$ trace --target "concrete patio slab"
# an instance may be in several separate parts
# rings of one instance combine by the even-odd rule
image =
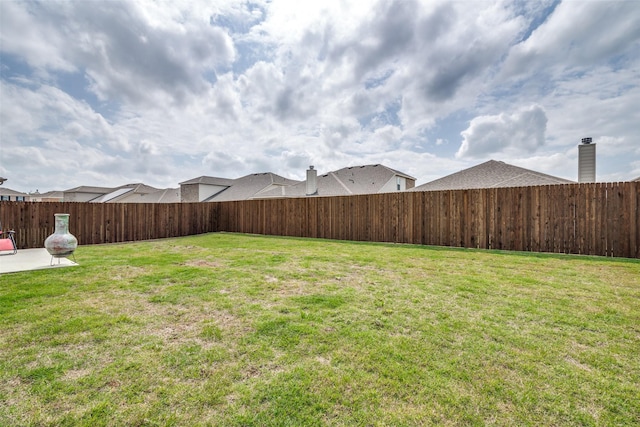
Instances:
[[[5,252],[0,252],[0,274],[43,269],[77,266],[78,264],[71,260],[66,258],[54,258],[51,266],[51,256],[44,247],[37,249],[30,249],[18,250],[15,255]]]

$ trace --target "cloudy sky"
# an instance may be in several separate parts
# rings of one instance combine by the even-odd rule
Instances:
[[[68,189],[80,185],[116,186],[139,181],[162,189],[201,175],[232,178],[266,171],[301,180],[310,164],[322,173],[347,166],[380,163],[412,175],[421,184],[490,159],[494,159],[577,181],[577,147],[582,137],[592,137],[597,145],[597,181],[627,180],[640,176],[640,1],[444,1],[428,0],[332,1],[266,0],[246,1],[0,1],[0,175],[8,179],[4,186],[24,192]]]

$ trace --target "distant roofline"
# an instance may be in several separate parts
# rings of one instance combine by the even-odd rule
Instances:
[[[521,176],[527,175],[556,182],[539,185],[564,184],[571,184],[577,182],[570,180],[514,165],[498,160],[491,159],[486,161],[420,185],[413,188],[409,191],[438,191],[444,189],[458,189],[481,188],[498,188],[510,181],[514,181]],[[465,184],[460,184],[456,183],[456,179],[460,179],[464,181],[471,174],[476,170],[480,171],[494,164],[500,164],[508,167],[512,170],[518,171],[520,174],[516,176],[508,178],[492,184],[483,186],[468,186]],[[442,185],[447,186],[451,188],[431,188],[441,186]],[[511,187],[514,185],[505,185]]]
[[[65,193],[68,192],[84,193],[88,193],[105,192],[106,193],[114,190],[114,188],[120,188],[118,187],[108,187],[88,186],[81,186],[77,187],[65,190],[61,190]]]
[[[386,169],[402,177],[414,180],[416,180],[416,178],[405,173],[389,167],[385,165],[377,163],[379,164],[373,164],[353,166],[349,166],[345,167],[332,171],[323,174],[320,176],[324,176],[330,173],[336,173],[343,170],[350,169],[362,168],[373,167],[381,167]]]
[[[3,187],[1,188],[0,189],[0,194],[7,195],[26,196],[32,197],[31,196],[31,194],[22,192],[8,188],[9,187]]]
[[[230,185],[234,180],[234,179],[218,177],[208,176],[198,176],[200,177],[193,178],[186,181],[180,182],[179,185],[199,184],[214,185]]]

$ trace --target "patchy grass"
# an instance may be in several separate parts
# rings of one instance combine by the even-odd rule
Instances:
[[[111,425],[505,425],[634,425],[640,420],[640,260],[515,253],[224,234],[206,235],[141,243],[80,247],[75,255],[81,267],[0,275],[0,426],[83,425],[90,426]]]

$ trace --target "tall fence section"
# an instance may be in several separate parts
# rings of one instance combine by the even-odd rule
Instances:
[[[565,253],[640,258],[640,182],[623,182],[424,192],[406,192],[350,196],[271,199],[210,203],[132,204],[9,202],[0,203],[0,220],[6,227],[15,229],[19,248],[41,247],[45,238],[53,232],[54,212],[70,213],[70,230],[78,239],[80,245],[153,239],[221,231],[362,241],[388,242],[523,251]]]
[[[55,231],[55,213],[69,213],[69,232],[76,236],[79,245],[85,245],[134,241],[185,236],[217,231],[217,215],[218,207],[209,203],[174,203],[168,204],[138,203],[92,203],[70,202],[0,202],[0,220],[5,229],[14,229],[18,249],[35,248],[44,247],[44,239]]]

